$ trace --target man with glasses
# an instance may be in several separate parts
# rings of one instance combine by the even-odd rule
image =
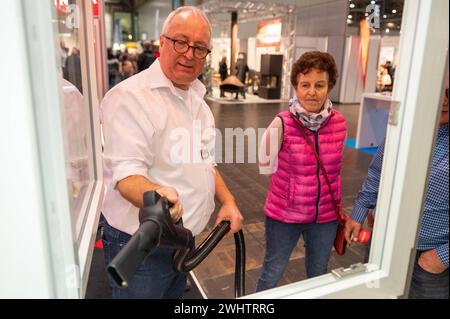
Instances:
[[[105,142],[104,149],[104,168],[105,180],[108,187],[102,211],[106,221],[103,233],[105,260],[107,265],[139,227],[138,209],[142,204],[143,193],[152,189],[172,203],[171,216],[175,223],[183,215],[183,225],[197,235],[205,228],[214,209],[214,195],[221,205],[216,221],[230,220],[232,234],[242,229],[243,218],[232,195],[215,167],[214,158],[215,135],[213,115],[203,99],[206,89],[197,78],[202,71],[206,56],[211,52],[211,25],[202,11],[193,7],[181,7],[171,13],[166,19],[160,39],[160,56],[149,68],[119,84],[109,91],[102,102],[102,117]],[[171,262],[173,249],[160,247],[146,258],[127,288],[119,288],[112,283],[113,298],[181,298],[186,285],[186,276],[173,270]]]

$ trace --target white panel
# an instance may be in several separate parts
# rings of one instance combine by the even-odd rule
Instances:
[[[250,69],[257,70],[259,70],[259,68],[256,63],[256,37],[250,37],[249,39],[248,37],[247,62],[247,63]]]
[[[377,93],[363,93],[361,101],[361,106],[359,112],[355,148],[374,147],[378,146],[385,140],[388,121],[389,112],[392,99],[391,97]]]
[[[389,46],[397,48],[399,47],[400,37],[398,36],[384,36],[381,38],[382,44],[380,45],[385,46]]]
[[[383,36],[381,42],[381,47],[390,47],[394,48],[394,56],[393,61],[392,61],[394,66],[397,66],[399,62],[398,60],[399,56],[399,47],[400,37],[398,36]]]
[[[317,51],[326,52],[327,50],[327,44],[328,38],[326,37],[311,37],[297,36],[295,39],[295,50],[294,61],[297,61],[303,53],[310,51]]]
[[[88,196],[91,200],[86,209],[84,223],[81,229],[80,241],[76,242],[74,232],[75,226],[71,217],[66,179],[61,106],[58,91],[57,53],[52,13],[55,9],[53,2],[4,1],[0,16],[2,23],[8,24],[3,29],[16,39],[10,46],[16,52],[14,64],[2,65],[2,69],[12,75],[2,87],[7,89],[9,94],[5,95],[6,106],[0,119],[1,145],[8,148],[8,157],[2,156],[0,161],[5,170],[2,175],[0,210],[2,221],[0,234],[6,258],[2,259],[0,271],[5,275],[0,280],[0,297],[11,298],[78,298],[83,295],[89,271],[103,192],[99,126],[93,31],[92,8],[88,3],[77,2],[80,14],[87,13],[87,46],[87,61],[82,62],[83,70],[87,70],[89,79],[83,78],[83,86],[89,93],[93,130],[91,153],[96,155],[95,166],[98,179],[92,186],[92,193]],[[1,61],[8,61],[3,55]]]
[[[369,46],[368,61],[367,65],[365,85],[364,92],[371,93],[376,91],[377,74],[378,68],[379,54],[380,50],[381,40],[379,36],[374,36],[376,37],[371,37]]]
[[[45,213],[43,217],[47,225],[47,244],[50,248],[51,265],[49,268],[55,288],[55,298],[79,298],[79,272],[74,247],[75,242],[74,227],[70,209],[68,187],[65,166],[62,107],[59,92],[59,75],[57,69],[57,56],[56,43],[54,35],[54,15],[56,9],[53,2],[39,1],[31,2],[24,0],[22,4],[26,30],[21,36],[27,39],[26,51],[29,56],[29,69],[28,80],[32,86],[33,98],[32,102],[35,112],[36,130],[35,135],[38,142],[39,156],[35,161],[40,161],[40,169],[42,177],[40,186],[44,193]],[[77,2],[77,9],[81,2]]]
[[[228,68],[230,68],[231,46],[231,39],[229,38],[213,38],[212,40],[212,44],[213,48],[211,54],[211,67],[218,72],[219,68],[219,63],[224,55],[227,59],[227,64]],[[238,45],[240,43],[239,39],[238,41]]]
[[[27,47],[24,35],[24,21],[21,9],[21,2],[16,0],[2,1],[2,10],[0,10],[0,38],[5,39],[15,39],[8,44],[8,50],[0,52],[0,63],[2,71],[10,76],[0,78],[0,86],[3,93],[2,113],[0,117],[0,143],[2,150],[0,161],[1,172],[0,187],[0,241],[2,245],[2,255],[0,265],[0,298],[50,298],[55,297],[55,288],[52,281],[46,223],[44,217],[44,207],[36,137],[36,129],[34,121],[27,54]],[[14,63],[10,63],[9,53],[14,51]]]
[[[342,78],[344,61],[345,43],[346,39],[344,35],[340,36],[329,36],[327,42],[327,52],[331,54],[334,58],[336,62],[337,67],[339,76],[337,80],[336,84],[332,91],[331,91],[329,96],[332,101],[339,101],[339,93],[342,86],[341,81],[342,83]]]
[[[344,103],[359,103],[361,100],[361,94],[364,92],[375,92],[377,77],[377,68],[380,44],[380,37],[375,37],[370,39],[368,59],[366,74],[366,86],[364,89],[363,87],[360,52],[360,36],[352,36],[347,37],[345,51],[343,67],[340,75],[342,83],[340,91],[339,102]]]
[[[102,161],[102,147],[100,129],[100,125],[99,104],[100,98],[97,94],[97,86],[101,81],[97,78],[96,68],[94,67],[96,60],[94,42],[95,37],[94,30],[94,20],[92,10],[92,6],[88,5],[85,8],[85,13],[86,23],[85,27],[86,33],[86,61],[91,61],[95,63],[87,63],[87,67],[90,90],[90,103],[92,123],[92,150],[94,154],[94,165],[96,170],[95,179],[92,183],[93,186],[90,195],[91,195],[89,205],[86,210],[83,229],[78,240],[78,247],[77,253],[80,278],[80,297],[84,297],[87,285],[97,231],[104,191]]]
[[[296,34],[303,36],[344,36],[346,31],[346,24],[348,8],[348,0],[322,1],[316,1],[297,1],[297,22]]]
[[[256,22],[239,23],[238,26],[238,36],[241,38],[246,38],[253,37],[256,35],[257,31],[257,24],[261,21],[254,21]],[[230,16],[230,29],[231,27],[231,14]]]

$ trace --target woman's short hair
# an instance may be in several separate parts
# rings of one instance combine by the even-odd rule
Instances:
[[[328,83],[328,90],[330,91],[335,86],[338,76],[337,67],[334,58],[329,53],[317,51],[311,51],[303,54],[294,64],[292,68],[291,75],[291,84],[295,87],[297,87],[299,74],[305,74],[309,73],[312,69],[316,69],[322,71],[327,72],[329,80]]]

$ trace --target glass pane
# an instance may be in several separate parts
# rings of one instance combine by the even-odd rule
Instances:
[[[63,131],[67,185],[70,198],[70,206],[73,224],[78,224],[79,220],[83,215],[81,209],[86,196],[89,183],[93,178],[91,167],[93,163],[91,148],[91,126],[89,118],[89,102],[85,97],[89,92],[83,80],[86,76],[84,67],[85,55],[82,31],[83,6],[81,1],[65,1],[57,0],[55,4],[55,29],[60,64],[59,69],[59,77],[61,101],[61,111],[63,123]]]

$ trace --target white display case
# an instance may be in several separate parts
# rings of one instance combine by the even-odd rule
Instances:
[[[392,96],[390,95],[379,93],[365,93],[362,95],[359,113],[355,147],[360,148],[377,147],[382,143],[386,136],[389,114],[392,100]]]

